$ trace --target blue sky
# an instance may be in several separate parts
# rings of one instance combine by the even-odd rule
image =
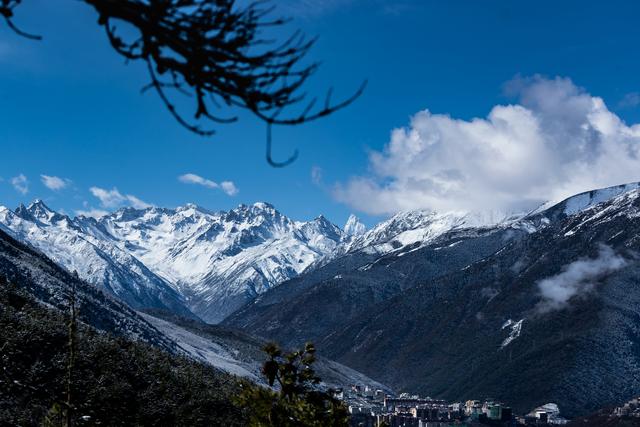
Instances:
[[[264,124],[245,114],[238,124],[218,127],[218,134],[208,139],[192,135],[175,123],[153,93],[139,94],[147,78],[142,64],[127,64],[111,50],[91,8],[72,0],[30,0],[18,9],[16,21],[24,29],[42,34],[43,42],[24,40],[0,25],[0,204],[12,207],[41,197],[52,207],[71,214],[80,210],[110,210],[117,206],[149,204],[170,207],[192,202],[211,209],[229,209],[241,203],[268,201],[294,219],[310,219],[321,213],[340,225],[354,211],[370,224],[402,208],[470,209],[460,200],[492,199],[483,209],[516,209],[516,194],[531,200],[560,197],[587,187],[634,179],[640,131],[631,125],[640,121],[640,29],[635,21],[640,12],[640,2],[539,1],[535,2],[481,1],[286,0],[276,2],[282,12],[294,16],[294,26],[320,38],[310,57],[323,65],[307,89],[320,93],[334,85],[336,94],[349,94],[365,77],[370,83],[364,95],[353,105],[324,120],[293,128],[275,128],[275,158],[285,159],[297,148],[301,152],[297,162],[283,169],[271,169],[264,160]],[[496,111],[494,120],[486,117],[499,105],[516,105],[522,108]],[[488,168],[465,161],[474,158],[492,166]],[[178,178],[186,174],[198,175],[202,180]],[[237,193],[228,185],[221,189],[221,182],[233,182]],[[595,129],[585,137],[585,126]],[[551,165],[563,173],[548,172]]]

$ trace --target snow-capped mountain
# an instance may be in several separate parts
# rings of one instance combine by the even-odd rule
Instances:
[[[361,222],[359,218],[352,214],[351,214],[348,219],[343,229],[345,238],[351,238],[355,237],[360,236],[366,232],[366,226]]]
[[[307,222],[296,222],[283,215],[268,203],[257,203],[251,206],[243,205],[227,212],[212,212],[194,205],[170,209],[151,208],[139,210],[129,208],[101,218],[96,223],[130,253],[142,262],[151,270],[173,284],[174,288],[186,297],[189,308],[206,321],[217,322],[245,302],[275,285],[299,274],[317,259],[333,251],[341,239],[342,231],[322,216]]]
[[[482,212],[467,212],[463,211],[439,212],[428,210],[417,210],[399,213],[380,223],[368,231],[352,214],[345,227],[345,235],[350,236],[332,256],[341,255],[345,253],[361,251],[382,255],[408,246],[425,245],[446,233],[465,229],[500,228],[518,228],[533,232],[548,221],[550,214],[574,215],[600,203],[610,200],[624,193],[640,188],[640,183],[629,183],[616,186],[593,190],[574,195],[561,202],[547,202],[531,212],[508,213],[496,211]],[[357,226],[358,232],[353,231]]]
[[[351,238],[344,242],[334,256],[361,251],[381,255],[395,251],[408,246],[417,245],[425,245],[444,234],[456,230],[512,225],[525,217],[527,213],[479,212],[466,212],[462,211],[442,212],[437,212],[430,210],[415,210],[413,211],[401,212],[384,221],[367,231],[363,229],[358,233],[354,233]]]
[[[343,231],[322,216],[308,222],[296,222],[283,215],[268,203],[241,205],[229,211],[213,212],[192,204],[173,209],[155,208],[137,209],[125,208],[97,219],[81,216],[73,219],[50,209],[39,199],[27,207],[21,205],[14,211],[0,206],[0,227],[14,237],[40,250],[69,271],[77,271],[80,277],[122,299],[135,308],[158,308],[188,316],[194,314],[209,322],[218,322],[247,302],[277,285],[310,270],[315,270],[347,254],[368,253],[370,263],[388,254],[399,253],[428,245],[447,233],[499,229],[519,229],[531,233],[548,224],[552,215],[571,215],[640,186],[635,183],[580,194],[552,207],[544,206],[528,214],[450,212],[444,213],[422,210],[400,213],[369,230],[353,215],[349,217]]]
[[[154,208],[140,209],[126,208],[97,219],[82,216],[72,219],[49,209],[42,201],[37,200],[27,207],[20,205],[15,212],[0,206],[0,227],[16,238],[33,246],[70,271],[77,271],[81,277],[117,296],[136,308],[160,308],[184,315],[191,311],[206,321],[217,322],[242,304],[275,285],[298,275],[316,260],[333,252],[343,237],[343,231],[321,216],[309,222],[296,222],[283,215],[268,203],[257,203],[250,206],[242,205],[230,211],[213,212],[191,204],[173,209]]]
[[[182,297],[166,281],[149,270],[145,265],[123,248],[93,219],[79,218],[74,219],[51,210],[40,199],[27,206],[21,205],[14,212],[4,207],[0,207],[0,227],[13,237],[28,244],[42,252],[70,272],[76,271],[80,277],[123,300],[135,308],[161,308],[188,316],[192,315],[185,305]]]

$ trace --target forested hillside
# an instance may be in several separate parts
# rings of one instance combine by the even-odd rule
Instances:
[[[232,396],[240,390],[240,382],[234,377],[197,362],[182,357],[174,356],[145,344],[99,332],[88,326],[79,325],[77,336],[77,355],[71,378],[73,425],[174,425],[179,426],[244,425],[242,411],[232,403]],[[43,424],[47,418],[56,425],[65,410],[69,338],[67,316],[54,309],[44,308],[16,285],[2,280],[0,286],[0,417],[3,425],[35,426]]]

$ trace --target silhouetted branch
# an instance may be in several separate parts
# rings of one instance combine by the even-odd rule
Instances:
[[[0,0],[0,14],[5,20],[10,29],[20,36],[34,40],[40,40],[43,38],[41,36],[28,33],[20,29],[13,23],[12,19],[14,14],[13,9],[19,5],[22,0]]]
[[[339,102],[332,102],[333,89],[329,89],[322,105],[318,109],[316,97],[306,103],[299,113],[286,116],[284,111],[305,100],[306,94],[300,90],[318,68],[318,63],[303,64],[316,39],[307,39],[302,32],[296,31],[281,43],[262,37],[265,30],[286,24],[289,20],[282,18],[270,18],[276,8],[267,0],[257,0],[241,6],[234,0],[83,0],[99,12],[98,24],[103,26],[112,47],[128,61],[145,61],[151,82],[142,91],[154,88],[163,103],[178,122],[190,131],[203,136],[213,135],[215,131],[207,126],[207,122],[222,124],[236,122],[236,115],[225,117],[214,113],[215,110],[238,108],[250,111],[267,124],[267,160],[271,166],[280,167],[291,163],[297,155],[284,162],[273,162],[271,155],[271,129],[273,125],[296,125],[327,116],[351,104],[363,93],[367,81],[351,96]],[[195,102],[193,115],[190,119],[178,111],[172,96],[174,92],[191,97]],[[0,12],[14,30],[18,31],[11,22],[12,10],[22,0],[0,0]],[[127,31],[117,31],[123,25],[127,27]]]
[[[284,167],[292,163],[297,159],[298,155],[298,150],[295,150],[293,155],[290,158],[283,162],[277,162],[272,159],[272,123],[268,122],[267,125],[267,136],[266,155],[266,159],[269,165],[280,168],[280,167]]]

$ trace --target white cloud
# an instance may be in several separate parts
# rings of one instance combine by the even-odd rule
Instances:
[[[57,191],[65,188],[70,182],[68,179],[61,178],[56,176],[50,176],[42,174],[41,179],[42,183],[48,188],[54,191]]]
[[[370,173],[336,185],[333,196],[356,209],[373,214],[391,214],[398,211],[424,208],[439,210],[479,210],[520,211],[549,200],[557,201],[582,191],[640,180],[640,124],[628,125],[608,109],[601,98],[590,95],[566,78],[547,79],[537,76],[526,79],[518,78],[508,84],[507,89],[520,100],[516,105],[496,105],[486,118],[463,120],[425,110],[413,116],[409,127],[393,130],[390,141],[382,152],[373,151],[369,157]]]
[[[179,181],[184,183],[201,185],[206,187],[216,189],[214,188],[219,188],[219,185],[215,182],[204,178],[195,174],[189,173],[177,177]]]
[[[137,209],[143,209],[153,206],[132,195],[122,195],[115,186],[112,190],[108,190],[97,187],[91,187],[90,191],[94,196],[100,200],[102,207],[107,208],[115,208],[125,206],[131,206]]]
[[[215,189],[221,188],[227,195],[232,196],[238,193],[239,191],[235,184],[231,181],[224,181],[219,184],[213,181],[192,173],[188,173],[178,177],[178,180],[183,183],[200,185],[208,188]]]
[[[323,169],[318,166],[313,166],[311,169],[311,179],[314,185],[319,185],[322,183],[323,173]]]
[[[75,213],[78,216],[92,217],[96,219],[98,219],[104,216],[109,214],[109,212],[104,210],[91,208],[87,210],[76,210]]]
[[[232,181],[224,181],[219,185],[222,189],[227,195],[232,196],[236,195],[239,191],[235,185]]]
[[[608,246],[602,245],[596,258],[592,259],[580,259],[565,266],[559,274],[542,280],[538,283],[538,287],[543,299],[537,306],[538,311],[543,313],[553,310],[564,308],[573,297],[585,294],[593,289],[593,282],[599,278],[607,274],[620,269],[626,265],[626,261],[622,257],[618,255]]]
[[[11,178],[10,182],[16,191],[24,195],[28,193],[29,189],[29,182],[27,178],[24,174],[21,174],[12,178]]]

